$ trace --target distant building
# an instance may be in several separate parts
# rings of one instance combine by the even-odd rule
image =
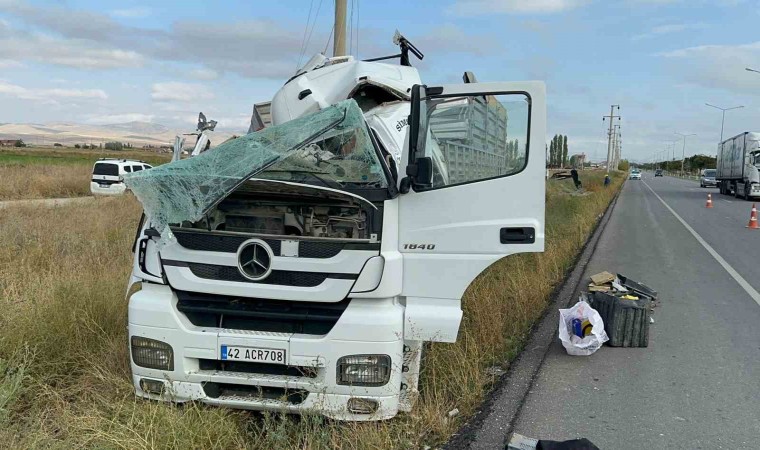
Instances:
[[[0,147],[13,147],[18,140],[19,139],[0,139]]]

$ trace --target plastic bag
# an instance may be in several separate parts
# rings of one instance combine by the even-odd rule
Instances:
[[[587,303],[581,300],[569,309],[560,309],[559,332],[559,337],[568,354],[578,356],[587,356],[592,354],[598,350],[608,339],[601,315]],[[573,327],[573,319],[588,320],[592,327],[590,333],[584,337],[577,336],[574,332]]]

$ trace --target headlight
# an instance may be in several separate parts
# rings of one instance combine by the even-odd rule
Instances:
[[[384,386],[389,380],[391,372],[391,358],[387,355],[351,355],[339,358],[337,365],[337,384],[342,385],[365,386]]]
[[[136,365],[147,368],[171,371],[174,370],[173,348],[165,342],[138,336],[131,336],[131,350],[132,358]]]

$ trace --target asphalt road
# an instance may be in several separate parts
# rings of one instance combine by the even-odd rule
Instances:
[[[584,436],[603,449],[760,449],[760,295],[760,230],[746,229],[752,203],[717,194],[717,189],[701,189],[697,182],[668,178],[654,178],[648,172],[642,181],[627,182],[587,269],[586,276],[606,269],[648,284],[660,292],[661,304],[654,310],[648,348],[603,348],[590,357],[569,357],[556,339],[515,422],[514,431],[527,436],[560,440]],[[696,237],[673,215],[674,210],[700,237]],[[706,193],[712,192],[714,208],[705,209]]]

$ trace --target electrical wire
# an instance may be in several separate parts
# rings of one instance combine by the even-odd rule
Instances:
[[[323,0],[320,0],[317,10],[314,16],[314,20],[306,42],[306,45],[304,47],[304,56],[308,49],[308,45],[310,41],[312,35],[316,26],[317,21]],[[300,63],[299,61],[299,65],[300,67]]]
[[[309,27],[311,20],[311,16],[313,8],[313,4],[314,0],[311,0],[310,5],[309,12],[307,17],[307,21],[305,27],[299,52],[299,57],[296,68],[296,72],[300,67],[303,56],[305,52],[305,47],[306,37]]]
[[[360,0],[356,0],[356,18],[357,22],[356,29],[356,58],[358,61],[359,57],[359,24],[360,26],[359,17],[359,13],[360,11],[359,6]]]
[[[354,5],[354,0],[351,0],[351,3],[349,17],[349,50],[348,54],[351,55],[353,52],[353,27]]]
[[[325,47],[323,51],[323,54],[326,54],[328,48],[330,43],[330,41],[333,35],[334,29],[335,28],[334,25],[331,29],[331,31],[327,39],[327,41]]]

